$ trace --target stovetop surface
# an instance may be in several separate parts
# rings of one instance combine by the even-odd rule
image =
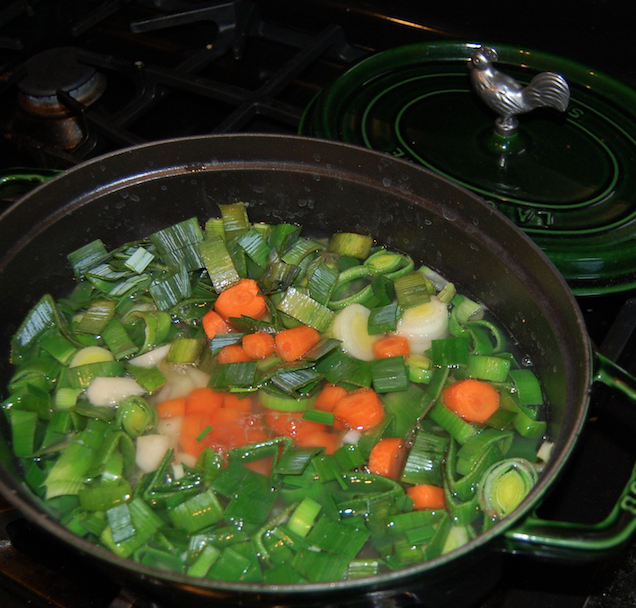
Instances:
[[[203,0],[59,0],[7,0],[0,9],[0,123],[15,110],[14,92],[23,61],[45,49],[69,46],[80,49],[81,60],[107,73],[109,83],[98,105],[74,108],[76,118],[92,133],[75,149],[63,150],[47,144],[25,147],[5,138],[0,144],[0,170],[17,166],[65,169],[96,155],[131,144],[172,137],[238,131],[296,133],[303,111],[314,95],[360,57],[401,44],[443,39],[506,43],[540,49],[584,63],[636,87],[636,66],[628,45],[636,14],[636,4],[622,0],[582,0],[578,2],[481,2],[423,3],[418,0],[384,3],[374,1],[272,0],[220,4]],[[49,543],[7,503],[0,498],[0,602],[7,607],[111,608],[144,607],[150,602],[108,580],[73,554]],[[635,416],[619,399],[599,389],[593,397],[589,423],[566,474],[540,511],[543,516],[595,524],[608,513],[636,461]],[[636,606],[636,546],[632,546],[612,560],[588,565],[553,564],[506,556],[502,581],[488,596],[477,601],[476,608],[600,608]],[[630,371],[636,372],[636,338],[632,337],[636,309],[627,295],[579,300],[594,344]],[[230,36],[237,10],[241,22],[249,24],[238,40]],[[165,20],[178,14],[189,15],[167,24]],[[194,11],[204,11],[202,19],[190,20]]]

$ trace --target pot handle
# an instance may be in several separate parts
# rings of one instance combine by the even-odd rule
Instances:
[[[629,541],[636,530],[636,464],[628,481],[610,514],[600,523],[587,525],[545,520],[532,513],[518,526],[508,530],[503,534],[504,551],[517,554],[528,554],[540,557],[553,557],[563,560],[582,562],[597,560],[612,554]],[[605,356],[595,351],[595,371],[593,381],[602,383],[625,396],[636,406],[636,379]]]

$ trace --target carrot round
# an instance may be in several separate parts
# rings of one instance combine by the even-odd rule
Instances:
[[[386,336],[375,341],[372,346],[375,357],[379,359],[397,356],[401,356],[408,357],[410,354],[410,344],[407,338],[403,336],[393,335]]]
[[[214,338],[217,334],[229,333],[230,327],[220,314],[214,310],[210,310],[204,314],[202,318],[202,323],[205,334],[210,339]]]
[[[413,510],[436,509],[446,509],[444,492],[443,488],[428,484],[419,484],[411,487],[407,488],[406,492],[410,496],[414,503]]]
[[[255,333],[245,335],[242,340],[242,346],[244,351],[251,360],[264,359],[271,355],[275,352],[275,341],[273,336],[266,332],[257,332]]]
[[[265,476],[270,476],[273,463],[273,457],[268,457],[270,458],[266,458],[254,461],[244,463],[245,466],[255,472]]]
[[[205,447],[210,447],[217,450],[227,450],[247,443],[246,436],[247,428],[242,411],[231,408],[220,408],[210,416],[209,421],[212,428],[201,441]]]
[[[333,384],[327,384],[322,389],[316,398],[315,403],[316,409],[329,412],[333,412],[336,405],[339,400],[348,394],[348,391],[343,387]]]
[[[223,407],[232,409],[244,412],[251,412],[253,403],[250,395],[241,397],[233,393],[225,393],[223,401]]]
[[[245,316],[256,319],[262,319],[267,313],[267,306],[265,297],[261,294],[257,282],[252,279],[241,279],[239,282],[221,292],[218,297],[215,303],[215,310],[224,320],[233,317],[239,318]]]
[[[286,362],[298,360],[320,341],[321,337],[317,330],[307,325],[301,325],[281,331],[275,336],[275,344],[276,354]]]
[[[376,392],[371,389],[359,389],[349,393],[338,401],[333,411],[334,415],[345,423],[351,429],[362,431],[372,428],[382,421],[385,415],[385,411],[381,401]]]
[[[171,399],[161,402],[157,405],[157,414],[160,419],[172,418],[185,415],[186,411],[186,396]]]
[[[181,429],[180,442],[185,452],[194,456],[198,457],[207,445],[200,436],[207,427],[212,425],[212,418],[211,414],[204,412],[195,412],[184,416]]]
[[[454,383],[442,390],[442,400],[445,406],[466,421],[482,424],[500,407],[500,396],[497,390],[490,384],[486,382],[469,378]]]
[[[211,412],[223,406],[224,394],[216,392],[210,387],[194,388],[188,395],[186,400],[185,413],[190,414],[198,412]]]
[[[400,478],[405,455],[405,446],[404,441],[400,438],[385,438],[376,443],[371,450],[369,457],[368,466],[369,472],[396,480]]]
[[[340,436],[334,433],[324,430],[320,430],[304,434],[299,437],[297,441],[298,445],[308,448],[315,447],[325,447],[325,454],[332,454],[340,447]]]
[[[251,359],[245,352],[241,344],[231,344],[223,347],[217,354],[217,359],[220,364],[225,364],[243,362],[251,361]]]
[[[308,435],[325,429],[325,425],[308,420],[302,419],[302,413],[294,412],[289,412],[267,409],[265,416],[267,425],[275,436],[288,436],[297,442]]]
[[[268,438],[263,429],[262,425],[258,424],[260,425],[249,427],[251,426],[247,426],[245,433],[246,443],[250,443],[266,441]]]

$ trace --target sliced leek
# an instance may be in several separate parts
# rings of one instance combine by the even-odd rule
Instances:
[[[381,337],[380,335],[369,335],[368,330],[368,323],[371,312],[368,308],[360,304],[351,304],[336,314],[330,329],[330,335],[336,339],[341,341],[341,347],[345,352],[358,359],[365,361],[372,361],[375,357],[373,350],[373,343]]]
[[[488,517],[494,520],[500,519],[508,515],[519,506],[532,489],[538,478],[538,474],[534,465],[525,459],[519,458],[511,458],[497,463],[485,472],[479,490],[479,497],[480,503]]]
[[[448,306],[433,295],[430,301],[404,310],[402,315],[398,322],[396,334],[406,337],[409,341],[412,354],[422,354],[430,348],[433,340],[444,338],[449,335],[448,330],[449,315]]]

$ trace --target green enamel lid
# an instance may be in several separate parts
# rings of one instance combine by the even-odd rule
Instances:
[[[319,93],[305,112],[301,126],[301,134],[351,143],[405,157],[451,179],[488,200],[536,241],[557,266],[576,295],[596,295],[622,292],[636,288],[636,92],[628,86],[574,62],[538,51],[491,44],[499,55],[494,67],[525,86],[539,72],[550,71],[564,76],[570,88],[570,103],[565,113],[548,107],[518,115],[519,127],[515,136],[503,138],[495,130],[495,115],[476,94],[470,82],[469,55],[481,45],[473,43],[441,42],[410,45],[374,54],[348,69],[336,82]]]

